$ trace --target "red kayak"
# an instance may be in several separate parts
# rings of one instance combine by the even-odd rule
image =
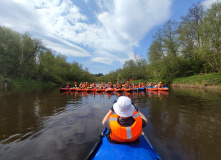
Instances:
[[[79,89],[75,88],[60,88],[60,91],[77,91]]]
[[[60,88],[60,91],[71,91],[71,88]]]
[[[166,87],[163,88],[158,88],[158,91],[168,91],[170,89]]]

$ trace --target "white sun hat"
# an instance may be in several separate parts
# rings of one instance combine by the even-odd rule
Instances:
[[[133,115],[135,108],[133,104],[131,103],[131,99],[125,96],[121,96],[121,98],[120,96],[115,104],[114,102],[113,108],[116,114],[121,117],[129,117]]]

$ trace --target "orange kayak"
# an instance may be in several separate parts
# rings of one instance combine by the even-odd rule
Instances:
[[[96,88],[90,88],[85,90],[88,92],[92,92],[96,91]]]
[[[80,92],[86,91],[86,89],[82,89],[78,88],[77,91]]]
[[[104,92],[106,90],[104,89],[96,89],[97,92]]]
[[[115,88],[115,92],[121,92],[125,90],[122,88],[117,88],[119,89]]]
[[[111,92],[116,91],[112,88],[107,88],[106,87],[105,92]]]
[[[77,88],[71,88],[71,91],[77,91],[79,89]]]
[[[125,93],[126,92],[130,92],[134,90],[131,88],[124,88]]]
[[[163,88],[158,88],[158,91],[168,91],[170,89],[166,87]]]

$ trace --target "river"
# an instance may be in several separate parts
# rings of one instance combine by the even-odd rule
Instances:
[[[102,119],[112,106],[113,101],[117,99],[120,95],[115,93],[109,94],[102,92],[103,93],[70,92],[60,93],[58,87],[53,88],[27,89],[8,90],[7,92],[1,91],[0,94],[0,160],[28,160],[32,159],[37,160],[80,160],[85,158],[89,152],[103,128],[101,124]],[[163,160],[221,160],[221,92],[213,92],[200,89],[190,89],[174,88],[167,92],[159,92],[149,91],[143,92],[121,93],[130,97],[134,103],[147,118],[149,122],[143,130],[158,153]]]

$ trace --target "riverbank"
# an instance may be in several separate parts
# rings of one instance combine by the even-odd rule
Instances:
[[[195,88],[200,88],[213,89],[218,90],[216,89],[221,89],[221,74],[219,73],[207,73],[209,74],[192,75],[194,76],[184,77],[174,79],[171,85],[173,87],[178,87]]]
[[[58,85],[52,82],[46,81],[44,81],[31,79],[17,78],[15,79],[10,79],[10,82],[6,82],[8,83],[7,87],[10,88],[14,88],[29,87],[43,87],[50,86],[54,86]],[[4,84],[0,85],[3,86],[3,85]]]

